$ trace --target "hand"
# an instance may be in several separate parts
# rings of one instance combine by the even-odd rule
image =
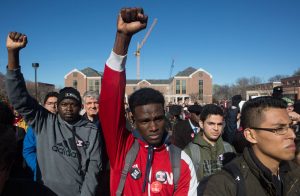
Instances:
[[[293,111],[292,112],[288,112],[288,114],[290,118],[292,121],[296,121],[299,122],[300,120],[300,115],[297,113]]]
[[[23,34],[16,32],[10,32],[7,37],[6,46],[9,51],[18,51],[23,48],[26,47],[27,41],[27,36],[24,34]]]
[[[120,12],[118,17],[117,28],[117,32],[131,37],[133,35],[141,30],[146,28],[148,19],[148,16],[144,14],[144,12],[142,8],[122,8]]]
[[[128,51],[128,49],[132,36],[136,33],[146,28],[148,19],[148,16],[145,15],[142,8],[122,8],[118,16],[117,25],[117,32],[114,45],[113,51],[118,55],[126,55]]]

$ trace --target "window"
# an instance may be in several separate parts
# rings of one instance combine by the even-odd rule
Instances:
[[[176,80],[176,94],[180,94],[180,80]]]
[[[77,80],[73,80],[73,88],[77,89],[77,84],[78,86]]]
[[[186,80],[176,80],[176,94],[186,94]]]
[[[199,100],[202,100],[203,102],[203,80],[199,80]]]
[[[181,85],[182,89],[182,94],[186,94],[186,80],[182,80],[181,82],[183,83]]]
[[[88,80],[88,91],[94,91],[99,92],[100,86],[100,80],[94,80],[90,79],[92,80]]]
[[[88,80],[88,91],[93,91],[94,90],[93,81],[94,80]]]
[[[77,74],[77,72],[73,72],[73,77],[77,77],[78,72]]]
[[[100,80],[95,80],[95,91],[99,93],[100,85]]]

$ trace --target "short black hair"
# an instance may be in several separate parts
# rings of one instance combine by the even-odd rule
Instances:
[[[161,104],[164,109],[165,100],[163,95],[160,91],[150,88],[142,88],[131,94],[131,95],[129,98],[129,105],[130,109],[133,114],[135,113],[135,109],[138,105],[139,106],[156,103],[159,104]]]
[[[54,97],[58,98],[58,94],[59,96],[58,92],[51,92],[47,93],[44,99],[44,106],[49,98],[50,97]]]
[[[2,172],[2,170],[6,170],[9,168],[16,158],[17,148],[17,142],[16,133],[14,128],[13,125],[0,123],[0,155],[1,153],[0,160],[0,172]]]
[[[279,98],[275,98],[271,96],[265,96],[261,97],[258,97],[247,101],[243,106],[243,108],[241,114],[241,125],[243,129],[254,127],[259,127],[262,121],[264,116],[263,112],[271,108],[286,109],[287,105],[286,102]]]
[[[13,109],[7,104],[9,103],[1,102],[0,103],[0,123],[5,124],[13,125],[15,117],[14,112],[13,114]]]
[[[219,115],[223,117],[224,117],[224,113],[221,107],[214,104],[209,104],[205,105],[202,109],[202,111],[200,115],[200,120],[203,122],[207,119],[209,115]]]

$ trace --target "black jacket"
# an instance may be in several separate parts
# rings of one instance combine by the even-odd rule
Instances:
[[[242,188],[246,191],[244,195],[251,196],[275,196],[279,195],[288,196],[300,196],[300,167],[294,163],[290,161],[282,161],[280,165],[280,178],[282,183],[278,183],[278,181],[269,173],[261,164],[255,156],[253,152],[251,152],[251,148],[247,147],[244,151],[242,156],[238,157],[229,164],[236,164],[240,171],[242,175],[240,180],[244,180],[245,185],[246,186]],[[237,188],[236,182],[230,174],[224,170],[212,176],[205,182],[201,182],[199,186],[199,190],[198,195],[213,196],[236,196],[236,192]]]

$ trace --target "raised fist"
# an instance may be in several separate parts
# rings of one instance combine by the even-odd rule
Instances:
[[[10,32],[7,37],[7,39],[6,46],[8,50],[19,50],[25,47],[26,47],[27,41],[27,36],[24,34],[16,32]]]
[[[118,32],[123,34],[126,35],[132,35],[140,31],[141,30],[146,28],[148,19],[148,16],[144,14],[144,12],[142,8],[122,8],[119,14],[118,20],[118,24],[117,28]]]

